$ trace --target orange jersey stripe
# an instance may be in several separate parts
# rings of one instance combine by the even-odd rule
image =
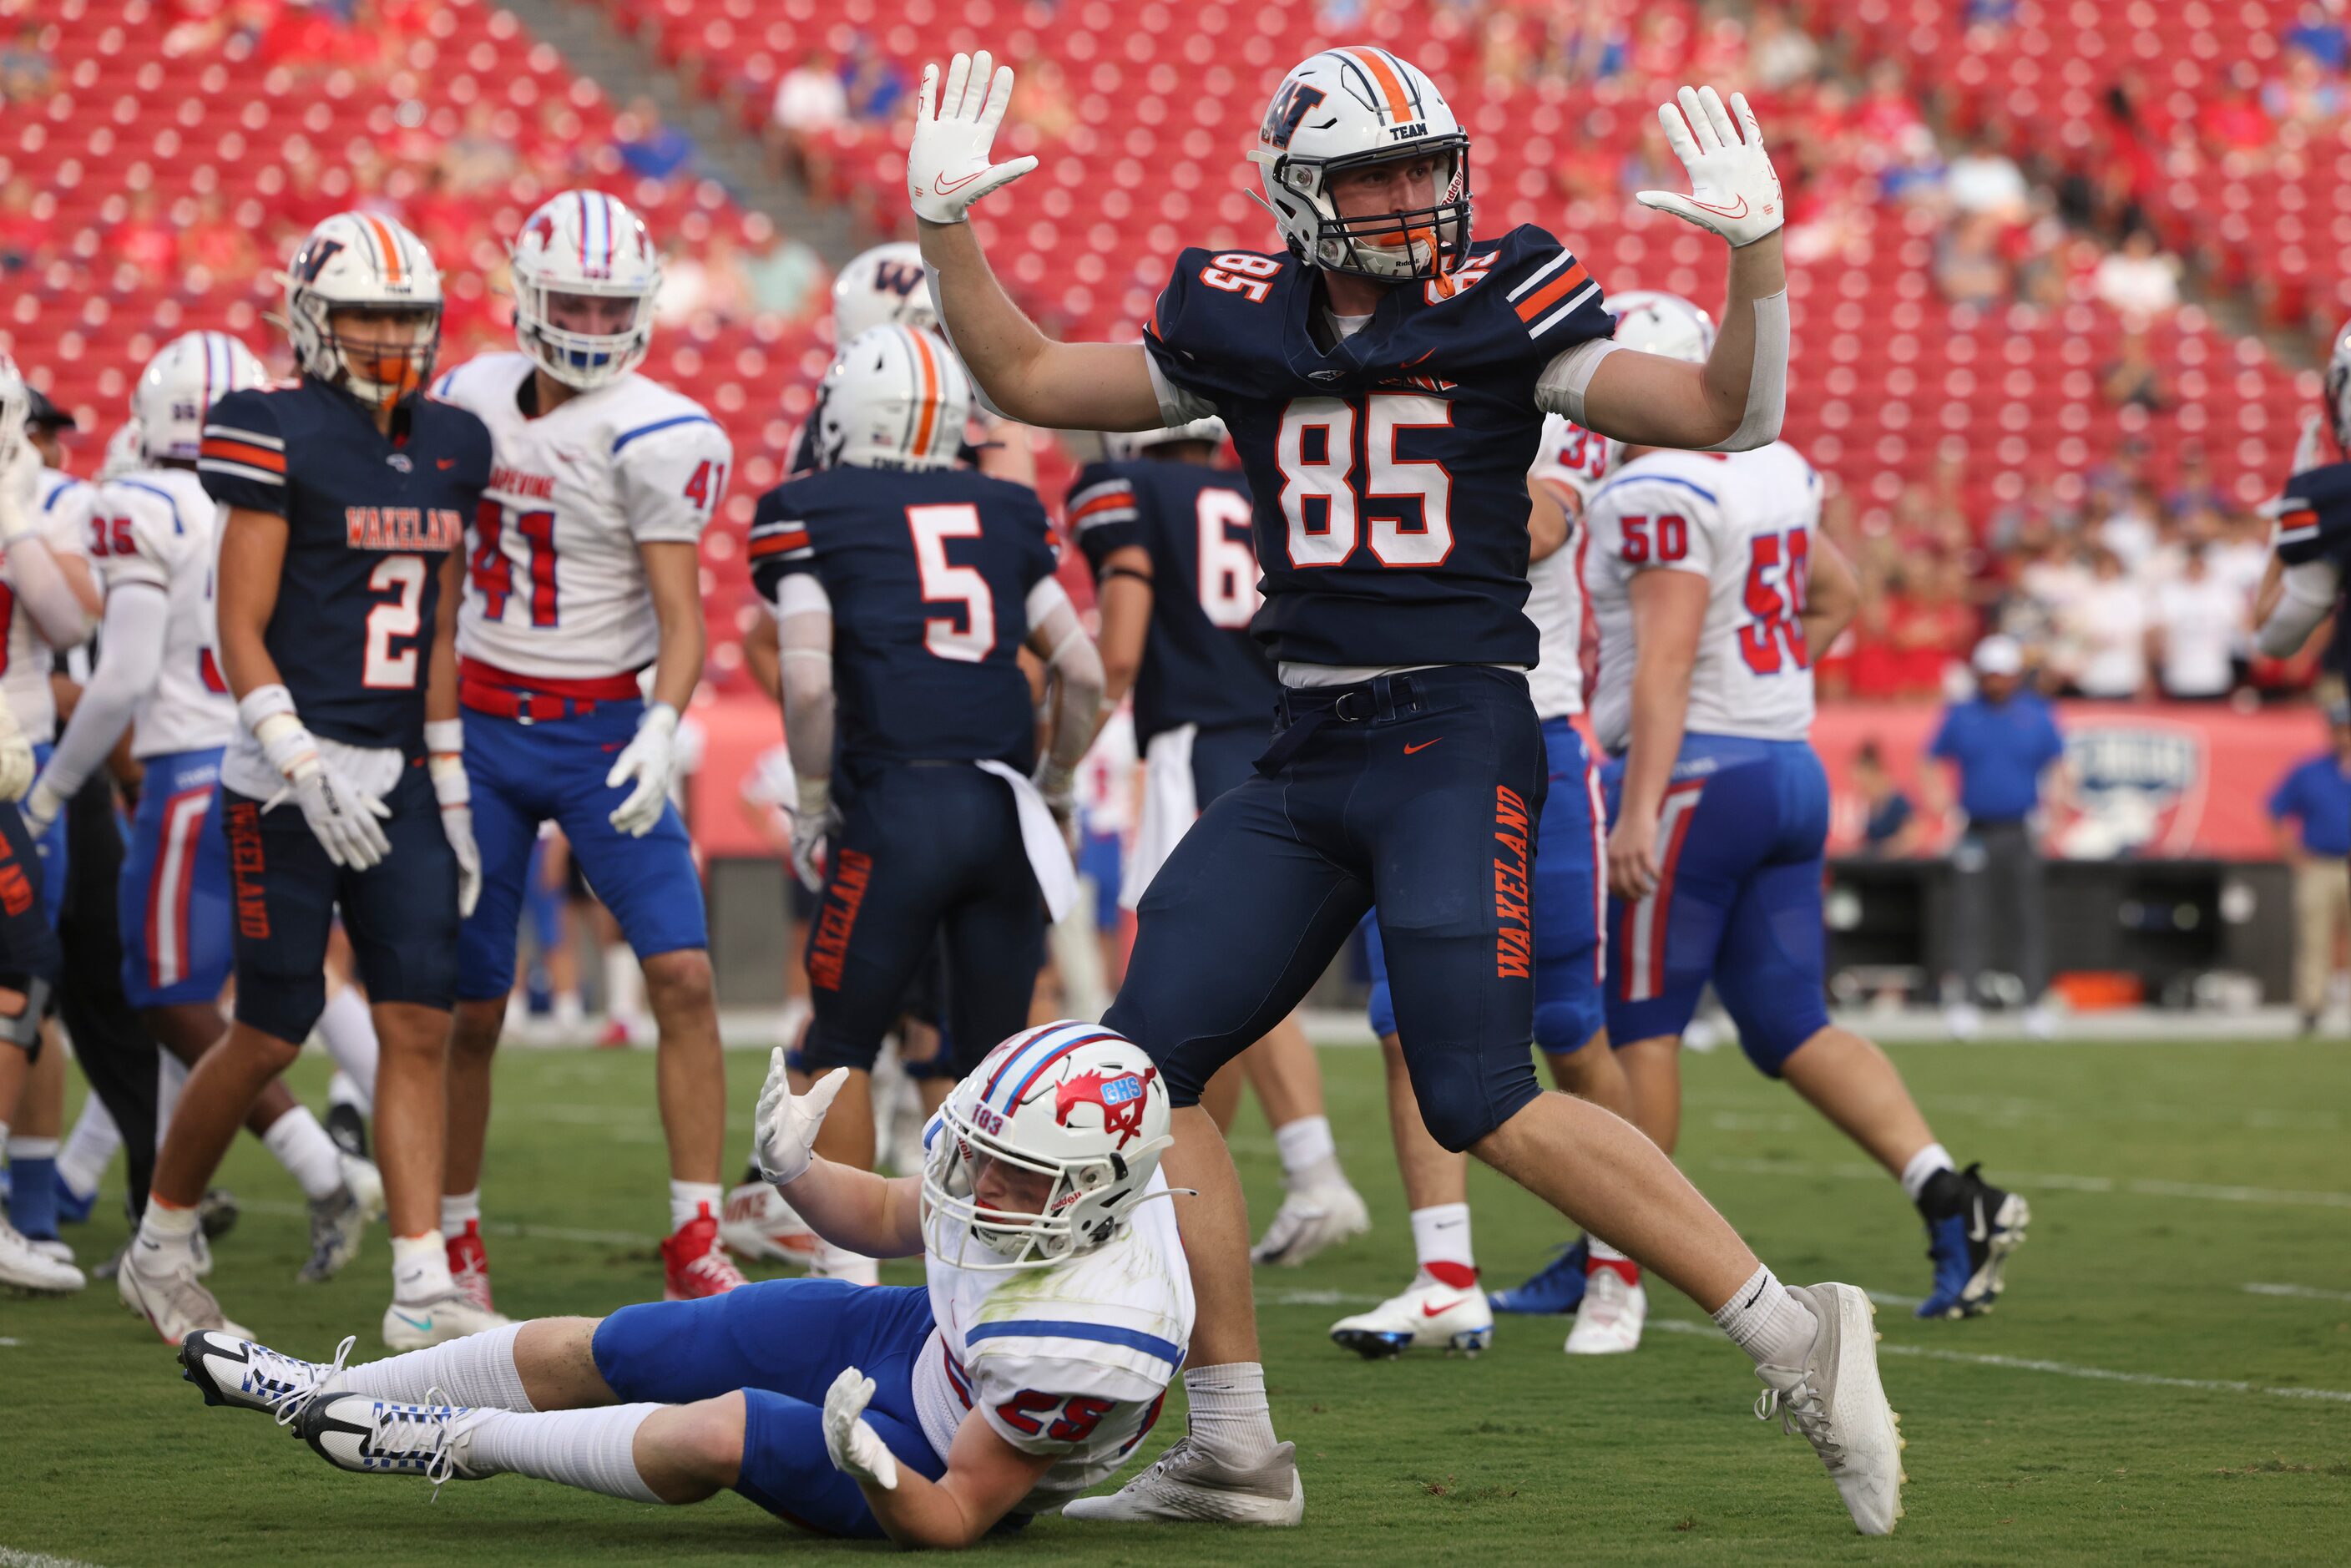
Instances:
[[[1132,493],[1121,491],[1097,497],[1079,507],[1070,514],[1072,522],[1100,510],[1125,507],[1132,508],[1135,504]]]
[[[1392,120],[1402,124],[1415,118],[1411,110],[1409,96],[1402,80],[1384,56],[1374,50],[1364,47],[1348,47],[1340,51],[1362,66],[1376,83],[1386,100]]]
[[[914,446],[914,454],[928,455],[939,409],[940,395],[939,376],[929,345],[920,331],[910,333],[910,340],[914,346],[921,385],[922,402]]]
[[[215,437],[203,439],[200,449],[200,456],[235,462],[282,475],[286,472],[286,459],[283,453],[235,441]]]
[[[807,546],[810,539],[805,529],[776,533],[749,542],[748,554],[751,559],[758,559],[776,554],[784,553]]]
[[[360,214],[370,228],[377,243],[387,283],[397,284],[402,280],[399,247],[391,232],[381,220],[374,214],[363,212]]]
[[[1589,276],[1583,265],[1578,262],[1572,265],[1556,278],[1531,296],[1517,303],[1516,311],[1523,321],[1531,322],[1562,298],[1589,282]]]
[[[2278,525],[2283,529],[2294,529],[2314,526],[2319,518],[2314,509],[2304,508],[2282,515],[2278,519]]]

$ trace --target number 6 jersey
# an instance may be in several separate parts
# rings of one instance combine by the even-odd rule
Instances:
[[[1598,677],[1590,707],[1598,740],[1612,754],[1629,745],[1636,651],[1628,587],[1638,573],[1652,569],[1687,572],[1708,580],[1708,601],[1690,685],[1686,726],[1688,733],[1796,740],[1806,739],[1813,713],[1813,685],[1802,619],[1812,530],[1817,526],[1822,498],[1819,476],[1792,446],[1778,443],[1751,452],[1722,455],[1652,450],[1618,467],[1591,497],[1584,580],[1600,636]]]
[[[724,496],[732,454],[728,437],[699,404],[637,373],[571,397],[549,413],[532,418],[517,400],[533,386],[534,361],[518,351],[481,355],[439,379],[434,394],[474,412],[491,430],[496,458],[480,508],[469,517],[469,571],[456,633],[459,655],[516,676],[572,680],[635,673],[655,660],[660,628],[637,549],[643,542],[696,543]]]

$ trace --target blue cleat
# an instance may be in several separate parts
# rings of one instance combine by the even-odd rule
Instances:
[[[76,1194],[60,1172],[56,1180],[57,1218],[63,1224],[85,1224],[93,1211],[98,1197],[96,1189],[87,1195]]]
[[[1582,1237],[1558,1249],[1548,1264],[1519,1287],[1491,1293],[1489,1301],[1494,1311],[1531,1315],[1567,1315],[1578,1311],[1585,1293],[1589,1246],[1587,1239]]]
[[[1922,1198],[1922,1208],[1938,1212],[1927,1221],[1933,1275],[1930,1295],[1916,1310],[1919,1319],[1964,1318],[1990,1311],[2001,1292],[2007,1259],[2025,1242],[2030,1207],[2021,1196],[1994,1187],[1980,1177],[1980,1166],[1970,1165],[1963,1173],[1943,1172],[1931,1182]]]

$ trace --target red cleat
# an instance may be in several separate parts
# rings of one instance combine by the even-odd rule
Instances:
[[[458,1291],[485,1312],[495,1312],[486,1246],[479,1234],[479,1220],[468,1220],[461,1233],[444,1239],[448,1267]]]
[[[665,1300],[674,1301],[701,1299],[722,1294],[747,1282],[719,1244],[718,1222],[705,1204],[695,1217],[660,1244],[665,1268]]]

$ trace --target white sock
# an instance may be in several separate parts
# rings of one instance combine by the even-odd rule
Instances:
[[[1928,1145],[1908,1161],[1900,1176],[1901,1186],[1914,1205],[1919,1200],[1928,1183],[1941,1171],[1956,1169],[1955,1163],[1944,1145],[1938,1142]]]
[[[583,1000],[577,989],[558,992],[553,998],[551,1015],[557,1027],[567,1032],[575,1031],[583,1020],[585,1015]]]
[[[59,1145],[56,1138],[24,1135],[0,1136],[0,1147],[5,1147],[7,1158],[12,1163],[17,1159],[55,1161]]]
[[[604,948],[602,954],[605,1009],[608,1019],[632,1022],[641,1018],[644,1010],[644,990],[642,972],[632,948],[625,943],[617,943]]]
[[[101,1100],[94,1093],[89,1095],[58,1157],[57,1171],[68,1186],[77,1195],[94,1194],[121,1142],[118,1128]]]
[[[188,1074],[187,1066],[167,1051],[158,1051],[157,1110],[155,1141],[156,1150],[160,1155],[176,1104],[177,1099]]]
[[[1275,1129],[1274,1136],[1285,1179],[1295,1186],[1301,1177],[1318,1173],[1315,1168],[1325,1161],[1335,1162],[1336,1144],[1327,1116],[1318,1114],[1298,1118]]]
[[[410,1403],[423,1403],[436,1388],[453,1405],[526,1412],[533,1411],[516,1359],[515,1343],[525,1324],[516,1323],[347,1369],[335,1385],[337,1389]]]
[[[720,1185],[682,1181],[673,1178],[669,1183],[669,1202],[671,1230],[676,1231],[705,1211],[715,1218],[722,1213],[725,1191]]]
[[[460,1235],[468,1222],[478,1223],[481,1217],[479,1186],[464,1194],[452,1195],[444,1194],[440,1200],[441,1230],[444,1236]]]
[[[443,1234],[436,1230],[408,1237],[394,1236],[392,1240],[395,1302],[417,1303],[437,1300],[453,1293],[456,1289],[447,1263],[445,1243]]]
[[[1435,1261],[1475,1269],[1469,1206],[1466,1202],[1438,1205],[1412,1210],[1409,1217],[1417,1265],[1424,1269]]]
[[[642,1403],[606,1407],[534,1414],[498,1412],[486,1416],[472,1429],[467,1454],[468,1469],[517,1473],[626,1500],[650,1503],[662,1502],[639,1472],[632,1454],[637,1428],[663,1405]]]
[[[1276,1446],[1260,1363],[1232,1363],[1218,1365],[1186,1369],[1183,1375],[1189,1406],[1189,1433],[1199,1447],[1235,1468],[1249,1468],[1269,1460]]]
[[[199,1219],[197,1209],[174,1207],[151,1196],[137,1230],[137,1255],[141,1266],[151,1266],[153,1271],[167,1271],[183,1262],[193,1262]]]
[[[331,1197],[343,1187],[338,1148],[308,1106],[298,1105],[271,1124],[263,1136],[263,1144],[297,1181],[307,1197],[315,1201]]]
[[[1752,1276],[1735,1291],[1729,1301],[1712,1314],[1715,1322],[1758,1364],[1800,1367],[1818,1331],[1818,1320],[1805,1303],[1790,1293],[1767,1266],[1760,1265]]]
[[[371,1115],[380,1048],[368,1000],[357,988],[346,986],[329,1000],[316,1026],[327,1051],[357,1094],[355,1103],[364,1115]]]

